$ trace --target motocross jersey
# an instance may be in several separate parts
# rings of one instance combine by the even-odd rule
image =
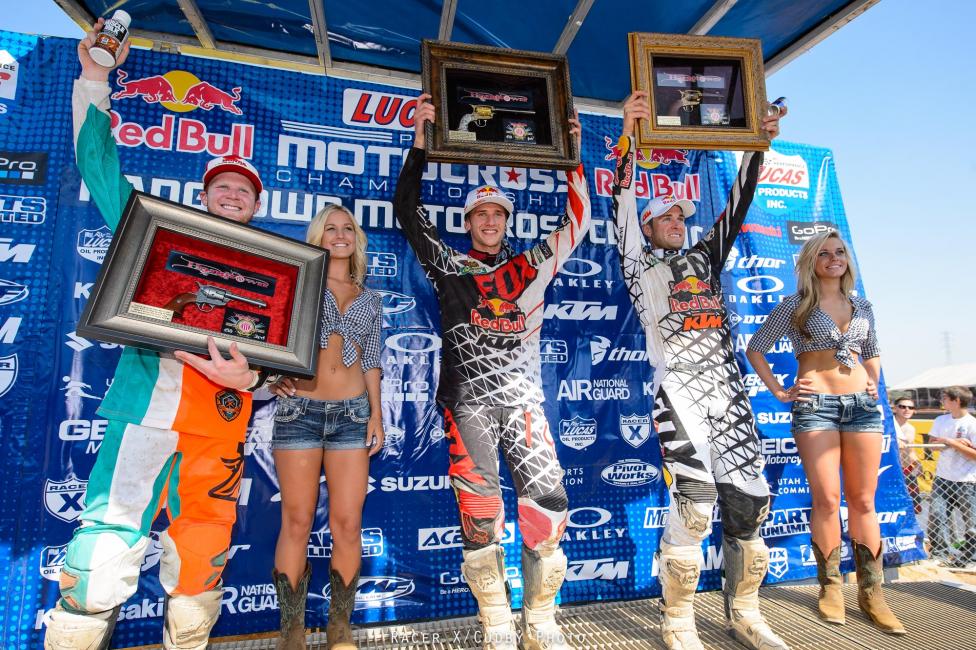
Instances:
[[[668,368],[719,366],[735,363],[732,342],[721,294],[721,272],[733,244],[743,224],[754,194],[763,157],[762,153],[746,152],[724,211],[700,241],[687,251],[653,251],[646,246],[647,241],[641,229],[634,188],[635,160],[635,143],[631,136],[620,141],[621,154],[616,171],[613,199],[623,275],[645,334],[649,364],[654,365],[654,394]]]
[[[421,200],[421,179],[426,160],[424,150],[412,147],[397,182],[394,205],[399,222],[427,277],[433,284],[439,300],[443,341],[441,367],[437,398],[440,405],[471,404],[509,406],[543,402],[539,341],[544,315],[544,295],[547,286],[587,233],[591,214],[589,196],[582,165],[567,173],[567,209],[560,226],[532,248],[518,255],[488,256],[462,253],[443,243]]]
[[[106,418],[154,428],[228,439],[244,440],[251,409],[251,396],[249,392],[230,389],[212,382],[198,371],[168,355],[133,347],[125,347],[110,388],[97,413]],[[133,187],[121,172],[116,142],[111,131],[111,121],[108,113],[110,88],[106,82],[79,79],[74,82],[72,100],[77,164],[83,180],[106,223],[115,232]]]

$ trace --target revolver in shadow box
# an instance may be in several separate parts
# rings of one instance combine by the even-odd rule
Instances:
[[[473,127],[484,128],[497,114],[535,115],[534,103],[530,92],[502,91],[495,92],[462,88],[458,88],[459,103],[471,106],[471,112],[462,116],[458,125],[457,131],[473,131]],[[514,121],[507,121],[504,128],[506,139],[534,142],[533,125],[532,120]]]
[[[210,312],[216,307],[226,306],[231,301],[237,301],[263,308],[267,307],[267,302],[235,294],[225,289],[211,285],[205,285],[197,282],[198,290],[195,294],[191,292],[179,294],[165,305],[165,309],[171,310],[176,314],[182,316],[185,308],[194,303],[201,312]]]

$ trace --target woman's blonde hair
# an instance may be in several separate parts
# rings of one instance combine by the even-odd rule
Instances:
[[[807,321],[814,310],[818,307],[820,298],[820,283],[815,273],[815,268],[817,257],[821,249],[828,240],[835,239],[841,243],[847,256],[847,268],[844,274],[840,279],[840,288],[843,295],[850,296],[856,281],[856,273],[853,260],[849,254],[850,248],[835,229],[813,236],[805,242],[799,254],[795,269],[797,277],[797,293],[800,299],[797,308],[794,313],[793,322],[796,329],[807,339],[811,338],[807,325]]]
[[[353,226],[356,244],[354,252],[350,260],[350,275],[357,284],[362,285],[366,276],[367,264],[366,254],[367,238],[365,233],[356,221],[352,213],[345,207],[333,204],[329,204],[321,209],[309,224],[306,235],[306,242],[315,246],[320,246],[322,237],[326,223],[330,215],[337,211],[344,212],[349,218]]]

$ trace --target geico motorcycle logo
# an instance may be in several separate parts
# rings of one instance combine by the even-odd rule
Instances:
[[[310,535],[307,547],[307,558],[330,558],[333,546],[333,538],[330,530],[325,529],[318,531],[313,531]],[[384,551],[384,538],[382,529],[375,527],[361,529],[361,556],[365,558],[381,556]]]
[[[75,521],[80,515],[85,507],[84,498],[87,481],[78,480],[72,475],[62,481],[55,481],[47,479],[44,486],[44,502],[46,510],[53,516],[68,523]]]
[[[804,534],[809,532],[810,514],[810,508],[789,508],[787,509],[775,509],[770,511],[768,517],[760,528],[762,537],[775,537],[787,535]]]
[[[569,562],[566,573],[566,581],[597,580],[612,580],[625,579],[629,572],[629,561],[617,561],[613,558],[602,558],[598,559],[574,560]]]
[[[590,342],[591,363],[594,366],[598,365],[605,360],[614,361],[633,361],[642,362],[648,359],[646,350],[640,349],[629,349],[623,346],[617,347],[612,347],[612,342],[605,337],[597,335],[592,338]]]
[[[103,419],[90,420],[80,419],[63,420],[59,426],[59,439],[66,442],[89,442],[87,452],[92,453],[97,451],[104,437],[108,421]]]
[[[773,577],[780,579],[787,574],[789,568],[788,553],[786,548],[771,546],[768,548],[769,554],[769,562],[768,571]]]
[[[416,299],[412,296],[392,291],[382,290],[378,291],[382,298],[382,306],[384,316],[389,316],[404,313],[413,309],[416,305]]]
[[[798,452],[794,437],[773,438],[760,438],[760,447],[761,453],[768,456],[775,455],[796,455]],[[772,415],[781,415],[781,413],[771,414]]]
[[[792,421],[792,414],[788,411],[781,411],[779,412],[758,412],[756,415],[756,420],[758,424],[790,424]]]
[[[450,526],[446,527],[426,528],[418,529],[418,551],[424,551],[440,550],[451,548],[462,548],[463,542],[460,526]],[[501,544],[510,544],[515,542],[515,523],[505,523]]]
[[[398,269],[398,259],[395,254],[386,252],[375,252],[366,250],[367,262],[367,276],[388,277],[393,277],[397,275]]]
[[[736,285],[742,292],[753,294],[762,294],[778,292],[783,289],[784,285],[783,281],[775,276],[763,275],[755,275],[738,279]]]
[[[265,611],[278,608],[278,604],[274,584],[244,585],[237,587],[224,584],[221,605],[228,614],[241,614]]]
[[[29,294],[29,290],[27,286],[16,282],[0,278],[0,306],[14,303],[26,298]]]
[[[0,343],[15,343],[22,320],[21,316],[12,316],[3,320],[2,324],[0,324]],[[0,374],[5,369],[13,369],[15,377],[17,366],[17,357],[16,354],[11,357],[0,357]],[[4,382],[1,374],[0,376],[0,395],[2,395],[4,388]]]
[[[612,485],[623,487],[631,487],[643,485],[659,480],[660,474],[658,469],[648,462],[637,459],[628,459],[619,461],[605,467],[601,472],[602,480]]]
[[[553,339],[542,339],[540,342],[540,353],[541,363],[567,363],[569,356],[567,343],[565,340]]]
[[[643,528],[664,528],[667,522],[669,507],[648,507],[645,511],[643,524]]]
[[[617,316],[617,307],[613,305],[605,306],[600,302],[594,301],[565,300],[560,302],[546,305],[544,313],[544,319],[558,318],[564,320],[615,320]]]
[[[10,238],[0,238],[0,262],[29,263],[36,248],[35,244],[14,243],[14,240]]]
[[[564,419],[560,421],[558,437],[561,443],[569,447],[579,450],[583,449],[594,443],[597,437],[596,431],[597,423],[595,419],[589,418],[590,419],[575,416],[568,420]]]
[[[97,229],[82,229],[78,234],[76,248],[80,256],[98,264],[102,263],[112,240],[112,232],[107,226],[103,226]]]
[[[343,93],[342,122],[348,125],[363,127],[375,127],[407,131],[413,130],[414,124],[413,114],[416,108],[416,98],[409,96],[347,88]]]
[[[558,391],[557,400],[579,401],[585,399],[589,401],[624,400],[630,397],[630,389],[625,379],[599,379],[595,380],[579,379],[561,380]]]

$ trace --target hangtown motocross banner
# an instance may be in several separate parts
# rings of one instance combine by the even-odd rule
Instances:
[[[254,225],[298,239],[319,207],[334,201],[350,208],[369,236],[369,284],[384,294],[383,409],[388,444],[372,462],[363,527],[363,563],[354,623],[469,615],[475,605],[459,569],[461,544],[440,413],[434,401],[441,343],[437,299],[397,226],[391,202],[398,173],[412,140],[413,90],[148,51],[136,51],[112,77],[112,121],[124,170],[137,189],[197,207],[202,171],[210,157],[234,152],[256,164],[267,185]],[[77,73],[76,41],[0,32],[0,443],[7,468],[0,492],[0,561],[5,568],[0,603],[4,647],[39,647],[45,611],[54,606],[65,549],[83,509],[85,488],[107,422],[94,413],[113,376],[120,346],[82,338],[74,330],[112,237],[81,181],[73,159],[70,94]],[[665,522],[668,501],[652,419],[651,375],[644,340],[620,273],[610,201],[614,145],[622,125],[618,117],[583,114],[583,158],[593,203],[593,222],[585,241],[549,288],[542,337],[546,410],[563,466],[571,510],[563,544],[570,563],[561,603],[650,597],[660,594],[654,554]],[[761,532],[771,549],[770,583],[815,577],[809,534],[810,496],[790,429],[790,411],[771,396],[744,360],[746,344],[774,306],[795,288],[793,264],[804,239],[829,226],[850,237],[830,150],[778,141],[767,156],[755,202],[721,280],[736,348],[755,412],[774,502]],[[217,636],[276,630],[278,614],[271,573],[281,503],[269,447],[274,402],[258,400],[248,434],[246,463]],[[430,164],[425,175],[424,196],[432,218],[451,246],[465,247],[461,205],[468,190],[485,182],[499,185],[516,202],[508,236],[518,250],[526,248],[559,225],[566,197],[565,176],[559,172],[506,167]],[[646,150],[639,161],[639,198],[671,193],[697,202],[689,238],[698,241],[723,205],[740,158],[729,152]],[[877,507],[889,565],[921,559],[920,535],[899,467],[888,409]],[[155,538],[143,562],[139,590],[122,609],[114,641],[117,648],[159,642],[164,598],[157,576],[161,549]],[[324,626],[331,540],[327,524],[327,488],[325,484],[307,553],[313,566],[308,625]],[[520,606],[519,535],[512,482],[502,470],[508,520],[505,541],[515,606]],[[719,524],[704,546],[704,588],[720,587],[721,541]],[[796,367],[789,340],[781,340],[771,358],[775,374],[790,383]],[[844,569],[852,570],[850,548],[844,547]]]

